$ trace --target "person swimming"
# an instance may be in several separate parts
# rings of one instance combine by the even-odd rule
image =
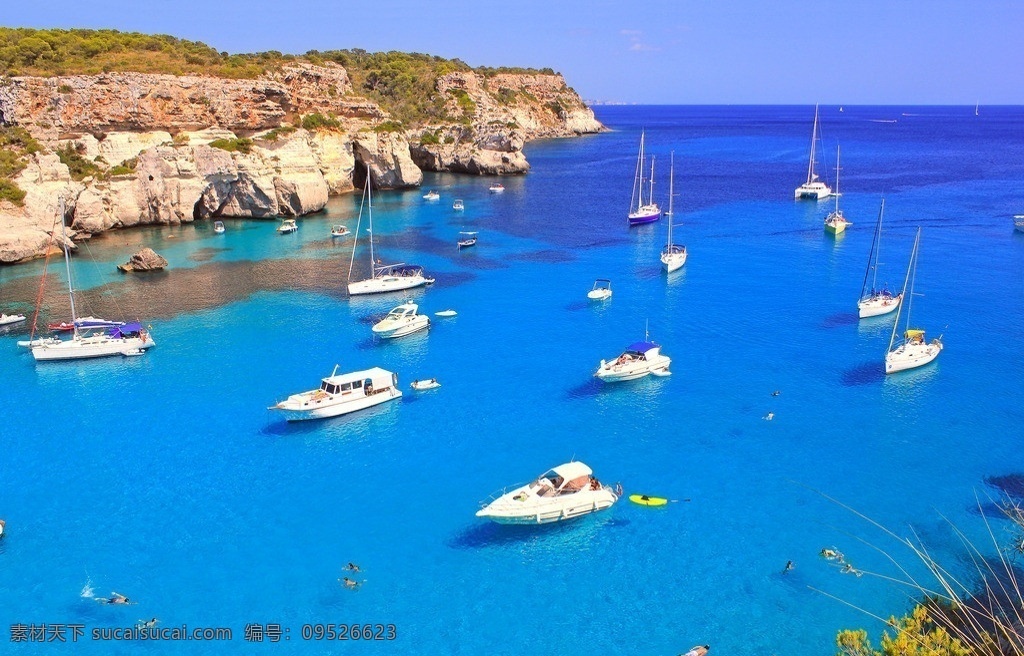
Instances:
[[[136,602],[133,602],[126,596],[116,592],[112,592],[110,598],[93,597],[97,602],[110,605],[131,605]]]
[[[763,418],[764,420],[769,421],[773,420],[774,416],[774,412],[768,412]]]
[[[350,579],[348,577],[344,577],[340,580],[344,586],[349,589],[357,589],[361,584],[361,582]]]
[[[780,390],[776,390],[772,392],[772,396],[775,397],[779,396],[781,393],[781,391]]]
[[[350,562],[342,569],[346,571],[359,572],[360,572],[360,567],[357,565],[351,562]]]
[[[863,571],[854,568],[851,563],[846,563],[840,571],[845,574],[853,574],[858,577],[860,577],[863,575]]]
[[[792,560],[788,560],[783,570],[782,569],[782,574],[784,575],[795,568],[795,567]]]
[[[156,624],[159,622],[158,618],[154,617],[149,620],[138,620],[137,627],[146,629],[155,628]]]
[[[830,548],[824,548],[820,551],[820,555],[828,560],[832,560],[840,562],[843,562],[844,558],[843,554],[837,550]]]

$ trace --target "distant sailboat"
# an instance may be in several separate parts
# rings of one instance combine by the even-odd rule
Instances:
[[[976,102],[975,112],[975,116],[978,116],[979,114],[979,109],[980,105],[977,103]]]
[[[631,226],[655,222],[660,219],[660,209],[653,199],[654,171],[654,160],[652,156],[649,193],[646,204],[644,200],[644,167],[645,163],[644,148],[645,134],[643,131],[641,136],[634,183],[627,225]]]
[[[840,195],[839,188],[839,174],[840,168],[839,164],[840,156],[840,150],[837,145],[837,163],[836,170],[837,174],[836,187],[834,194],[836,202],[834,211],[829,214],[824,222],[824,227],[826,231],[834,235],[840,235],[849,226],[853,224],[846,220],[842,212],[839,208],[839,199]]]
[[[795,189],[795,200],[808,199],[821,200],[831,196],[831,189],[823,182],[819,180],[815,170],[815,158],[817,142],[820,138],[819,132],[818,113],[818,105],[816,105],[813,126],[808,169],[806,182]]]
[[[887,374],[919,367],[932,362],[944,348],[940,338],[933,339],[931,343],[925,342],[925,330],[911,328],[911,310],[921,229],[918,228],[904,285],[903,293],[908,302],[906,304],[906,320],[902,343],[896,344],[896,336],[899,329],[899,319],[903,306],[898,310],[885,360],[885,370]],[[909,295],[906,294],[909,281]]]
[[[674,218],[673,207],[674,185],[674,153],[673,151],[670,161],[669,209],[667,213],[669,217],[668,236],[666,246],[662,251],[660,259],[666,272],[670,273],[680,268],[685,264],[687,257],[686,247],[681,245],[675,245],[672,238]]]
[[[877,289],[877,274],[882,222],[884,210],[884,198],[881,204],[864,279],[858,302],[858,310],[859,318],[865,318],[884,315],[892,312],[899,306],[903,297],[902,293],[894,296],[884,284],[882,289]],[[870,277],[871,283],[869,289],[868,282]]]

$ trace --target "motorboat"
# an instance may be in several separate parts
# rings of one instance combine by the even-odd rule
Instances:
[[[457,315],[457,311],[450,309],[435,312],[435,316],[442,317],[453,317]]]
[[[337,375],[337,364],[331,375],[322,379],[320,388],[291,395],[285,400],[268,409],[284,412],[287,421],[296,421],[329,418],[346,414],[374,406],[401,397],[402,393],[398,386],[398,378],[396,374],[378,367]]]
[[[422,391],[439,388],[442,385],[434,378],[426,380],[416,380],[411,383],[411,388],[417,391]]]
[[[587,294],[588,299],[592,300],[603,301],[608,299],[612,296],[611,281],[607,279],[597,279],[594,284],[592,289]]]
[[[820,139],[818,116],[818,107],[816,104],[812,134],[808,171],[806,182],[796,188],[794,196],[796,200],[806,199],[819,200],[827,199],[832,194],[832,190],[817,176],[815,169],[815,158],[817,143]]]
[[[433,190],[429,190],[427,194],[423,195],[423,199],[430,201],[439,201],[440,197],[439,193]]]
[[[661,213],[659,206],[655,202],[653,197],[654,175],[654,160],[652,156],[649,184],[649,192],[645,203],[644,192],[645,181],[644,174],[645,157],[644,150],[645,134],[642,130],[641,136],[630,207],[627,217],[627,225],[632,226],[655,222],[660,219]]]
[[[340,224],[332,226],[331,233],[332,238],[336,238],[345,236],[350,234],[350,232],[346,226]]]
[[[840,151],[837,145],[836,188],[833,194],[836,200],[834,210],[830,212],[824,221],[824,230],[834,235],[838,235],[844,232],[852,223],[845,219],[842,211],[839,207],[839,199],[841,195],[839,191],[839,174],[840,170],[839,161]]]
[[[500,183],[493,183],[489,188],[489,192],[493,194],[501,193],[505,191],[505,187]]]
[[[622,496],[620,492],[594,478],[591,468],[581,462],[572,461],[553,468],[529,483],[502,494],[487,503],[476,513],[476,517],[487,518],[501,524],[533,525],[551,523],[574,518],[610,508]]]
[[[26,320],[26,316],[19,314],[15,314],[9,315],[0,313],[0,326],[21,322]]]
[[[393,309],[380,321],[372,326],[372,332],[383,338],[396,338],[411,334],[428,328],[430,324],[429,316],[417,314],[418,305],[408,302]]]
[[[477,236],[479,232],[460,232],[460,236],[457,242],[457,247],[459,250],[470,247],[475,246],[478,240]]]
[[[687,251],[684,245],[673,244],[673,231],[674,215],[673,208],[674,186],[674,151],[671,156],[670,173],[669,204],[669,209],[666,213],[669,218],[668,235],[666,245],[662,251],[660,256],[660,260],[666,273],[671,273],[679,269],[685,264],[687,257]]]
[[[292,219],[285,219],[277,229],[278,233],[283,234],[287,234],[291,233],[296,232],[298,228],[296,220]]]
[[[914,243],[902,296],[908,301],[905,305],[901,303],[895,320],[888,350],[885,357],[885,373],[889,374],[922,366],[935,360],[944,347],[939,337],[930,342],[926,341],[924,330],[911,328],[911,316],[914,282],[916,275],[917,257],[921,231],[919,227]],[[897,344],[900,314],[905,308],[906,314],[906,322],[901,342]],[[909,295],[906,289],[909,281]]]
[[[225,226],[223,222],[218,220],[214,222],[214,226],[213,230],[215,234],[223,234],[226,230]]]
[[[347,290],[350,296],[400,291],[434,283],[434,279],[425,277],[422,266],[403,264],[383,264],[375,258],[374,249],[372,206],[372,179],[368,176],[363,192],[363,203],[360,208],[348,274]],[[369,254],[372,276],[366,279],[353,282],[352,277],[363,207],[367,209],[369,224]]]
[[[458,211],[463,211],[465,208],[464,201],[461,199],[456,199],[453,204],[453,210]]]
[[[660,375],[669,375],[670,358],[660,353],[661,346],[653,342],[647,341],[632,343],[617,359],[610,361],[602,360],[594,376],[605,382],[619,382],[637,379],[651,374]]]
[[[1024,214],[1020,215],[1014,215],[1014,225],[1016,230],[1020,232],[1024,232]]]
[[[888,314],[896,310],[899,306],[903,298],[903,293],[893,294],[884,283],[880,289],[877,281],[878,259],[880,248],[881,229],[884,210],[884,198],[881,202],[880,209],[862,287],[857,305],[859,318],[866,318]]]

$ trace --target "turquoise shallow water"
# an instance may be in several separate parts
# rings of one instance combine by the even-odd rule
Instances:
[[[459,310],[423,335],[375,344],[368,326],[401,297],[345,299],[339,292],[351,242],[332,244],[326,234],[335,221],[354,226],[357,198],[335,199],[326,214],[302,219],[298,235],[277,236],[274,222],[232,221],[222,237],[205,225],[126,232],[95,242],[74,263],[81,287],[130,285],[111,269],[144,241],[169,258],[172,271],[191,269],[212,281],[188,293],[205,300],[185,314],[165,307],[152,327],[159,345],[141,358],[37,367],[15,347],[16,333],[0,337],[0,369],[4,375],[0,510],[9,534],[0,544],[0,621],[112,627],[155,616],[166,626],[226,626],[235,632],[229,643],[79,643],[78,648],[8,644],[13,653],[222,653],[240,648],[246,623],[279,623],[291,633],[274,653],[519,654],[584,643],[592,653],[673,654],[709,642],[717,654],[830,653],[838,628],[881,626],[814,587],[883,616],[908,608],[907,591],[877,578],[844,576],[816,555],[823,546],[838,546],[859,569],[893,573],[885,558],[858,538],[891,548],[877,531],[814,491],[826,493],[906,535],[909,525],[952,564],[964,557],[941,512],[976,539],[985,537],[975,498],[991,493],[984,477],[1020,472],[1024,299],[1024,235],[1012,232],[1011,215],[1024,211],[1024,109],[999,107],[974,118],[972,108],[822,108],[825,161],[843,144],[843,209],[855,226],[835,240],[820,228],[829,204],[793,203],[791,193],[804,177],[812,108],[801,107],[599,108],[612,133],[529,145],[530,175],[505,181],[505,194],[488,195],[489,179],[430,175],[423,187],[439,189],[441,202],[426,205],[419,192],[379,194],[374,227],[385,259],[415,261],[439,278],[435,287],[413,293],[423,311]],[[576,456],[603,479],[679,501],[659,510],[627,504],[568,524],[523,530],[482,523],[472,514],[487,495]],[[891,378],[880,374],[890,323],[856,321],[854,309],[881,196],[887,198],[883,267],[891,284],[901,284],[915,228],[923,226],[914,321],[943,337],[947,348],[933,366]],[[378,365],[398,372],[406,396],[371,411],[314,424],[286,425],[264,408],[292,392],[310,388],[338,362],[346,370]],[[685,269],[668,279],[657,266],[667,224],[626,230],[625,213],[641,126],[661,164],[676,150],[678,238],[691,250]],[[598,363],[643,336],[645,324],[673,361],[673,376],[602,387],[590,378]],[[304,623],[395,623],[397,641],[313,643],[300,636]],[[88,581],[100,597],[115,589],[139,601],[129,608],[102,606],[80,596]],[[39,273],[34,264],[0,271],[0,294]],[[584,298],[597,276],[613,279],[614,298],[601,306]],[[349,592],[336,583],[345,562],[360,563],[363,588]],[[261,290],[261,266],[283,275],[303,271],[283,289]],[[239,276],[246,293],[223,304],[216,282]],[[480,230],[479,246],[458,254],[454,245],[459,230]],[[435,375],[444,387],[421,395],[408,391],[409,381]],[[464,215],[450,210],[455,196],[467,201]],[[664,200],[666,166],[657,184]]]

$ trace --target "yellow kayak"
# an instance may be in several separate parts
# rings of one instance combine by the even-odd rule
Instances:
[[[653,497],[646,495],[634,494],[629,496],[630,501],[637,504],[647,506],[662,506],[668,504],[668,498]]]

